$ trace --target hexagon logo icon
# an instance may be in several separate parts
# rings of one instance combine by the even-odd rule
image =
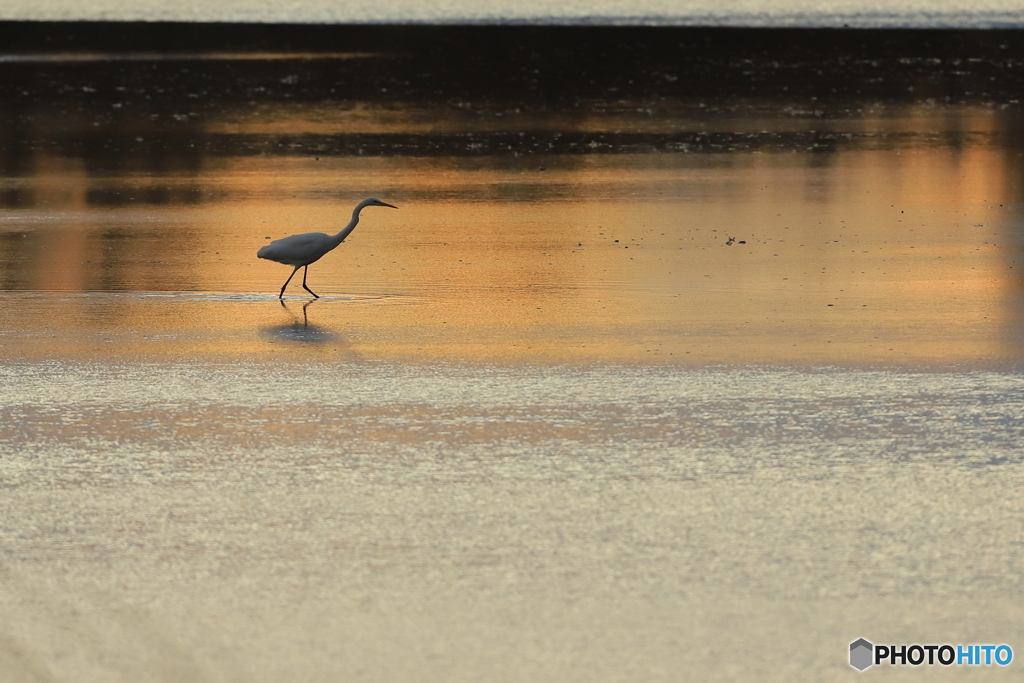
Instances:
[[[863,671],[873,665],[873,644],[862,637],[850,644],[849,662],[851,666],[859,671]]]

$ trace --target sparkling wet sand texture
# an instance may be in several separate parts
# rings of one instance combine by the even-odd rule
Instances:
[[[987,38],[957,46],[973,58],[953,66],[920,45],[895,53],[883,45],[833,61],[791,56],[780,65],[724,52],[706,81],[689,60],[673,71],[649,54],[639,84],[624,66],[598,85],[561,94],[520,55],[497,85],[458,88],[458,74],[475,66],[371,57],[359,42],[297,57],[283,44],[262,53],[156,58],[139,49],[106,61],[79,47],[57,59],[21,51],[3,63],[0,196],[0,681],[838,681],[858,674],[847,664],[848,643],[1005,643],[1024,654],[1020,615],[1024,409],[1020,110],[1007,69],[1024,62]],[[343,227],[353,204],[370,194],[401,208],[368,210],[348,241],[309,269],[314,302],[294,283],[282,303],[276,295],[290,268],[254,258],[270,237]],[[1020,664],[1004,667],[896,667],[863,675],[1013,680]],[[852,65],[891,83],[835,93],[806,74]],[[760,69],[775,75],[751,90],[743,73]],[[359,87],[345,98],[330,89],[347,77]],[[375,81],[358,80],[359,63],[376,64]],[[542,53],[560,42],[533,37]]]

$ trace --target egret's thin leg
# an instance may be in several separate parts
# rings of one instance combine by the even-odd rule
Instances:
[[[296,266],[292,273],[286,281],[282,287],[279,295],[279,299],[283,299],[283,295],[287,286],[292,278],[299,268],[301,266]]]
[[[311,294],[316,298],[320,297],[308,287],[306,283],[306,277],[308,273],[308,264],[304,269],[303,283],[302,284],[303,288]]]

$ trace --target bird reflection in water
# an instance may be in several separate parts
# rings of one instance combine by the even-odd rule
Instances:
[[[262,329],[264,335],[278,339],[310,344],[325,344],[333,342],[337,343],[342,341],[342,337],[328,328],[314,324],[309,324],[308,307],[319,299],[311,299],[302,305],[302,314],[301,319],[288,305],[283,299],[279,299],[281,305],[293,319],[291,323]]]

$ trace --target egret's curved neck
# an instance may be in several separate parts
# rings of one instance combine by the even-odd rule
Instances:
[[[359,217],[361,210],[369,204],[365,201],[357,205],[353,210],[351,219],[348,225],[335,235],[332,241],[337,245],[344,241],[347,237],[355,228],[359,221]]]

